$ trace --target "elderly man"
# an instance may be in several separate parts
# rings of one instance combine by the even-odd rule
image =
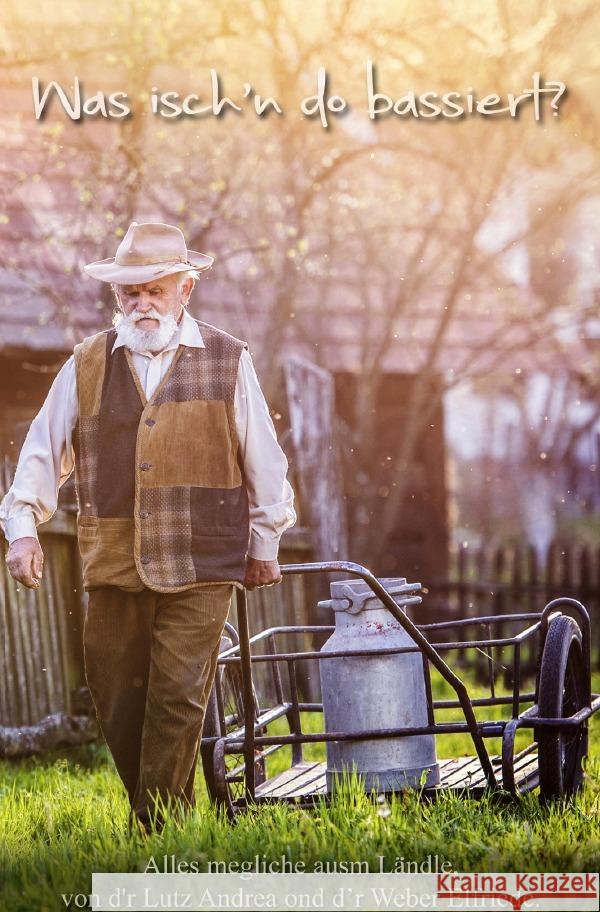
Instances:
[[[228,614],[234,586],[252,589],[279,583],[278,546],[281,533],[295,522],[292,490],[286,478],[288,463],[281,449],[245,342],[211,325],[192,319],[186,308],[197,274],[213,265],[211,256],[188,250],[181,230],[165,223],[132,223],[113,257],[83,267],[90,276],[112,284],[120,311],[113,327],[85,339],[61,369],[27,435],[12,485],[0,507],[0,522],[10,543],[6,560],[13,578],[31,588],[39,587],[44,559],[35,529],[56,511],[58,489],[74,469],[78,499],[77,534],[88,601],[83,635],[86,676],[99,722],[130,800],[130,821],[148,829],[157,803],[188,810],[194,803],[194,776],[205,709],[215,673],[222,630]]]

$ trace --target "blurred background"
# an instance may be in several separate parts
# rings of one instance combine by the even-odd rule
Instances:
[[[26,431],[59,367],[82,337],[110,325],[113,309],[110,288],[83,275],[82,264],[112,255],[132,219],[179,224],[190,248],[212,254],[216,263],[196,284],[190,312],[248,340],[298,497],[299,523],[282,542],[294,559],[352,559],[383,575],[419,579],[443,607],[466,613],[484,596],[537,603],[555,590],[596,603],[600,578],[600,374],[599,263],[600,187],[600,7],[592,0],[520,3],[513,0],[279,2],[248,0],[204,5],[176,0],[5,2],[0,34],[0,125],[3,151],[0,184],[0,452],[8,485]],[[557,115],[536,120],[526,104],[518,117],[474,116],[455,120],[389,116],[370,121],[366,109],[366,60],[374,61],[378,90],[396,99],[410,91],[519,93],[530,87],[533,72],[568,85]],[[125,90],[134,114],[127,119],[87,118],[73,123],[55,99],[41,120],[34,118],[30,79],[57,80],[71,96],[76,75],[86,96]],[[244,109],[199,117],[161,118],[150,114],[150,89],[197,94],[210,105],[210,67],[218,70],[221,91]],[[350,108],[324,126],[299,112],[301,99],[316,92],[318,67],[327,69],[329,92],[346,97]],[[283,108],[258,118],[243,97],[244,82]],[[67,515],[73,503],[68,484],[62,496]]]

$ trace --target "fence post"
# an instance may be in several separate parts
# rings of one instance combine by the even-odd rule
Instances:
[[[559,555],[557,543],[554,540],[549,546],[546,558],[545,587],[545,605],[558,595],[558,559]]]
[[[526,610],[525,600],[523,596],[524,583],[523,562],[523,551],[517,544],[512,551],[512,561],[509,585],[509,598],[508,613],[518,613]],[[506,687],[512,687],[515,678],[513,661],[506,663],[506,669],[504,675],[504,679]],[[521,670],[523,674],[524,662],[524,658],[521,653]],[[511,661],[516,653],[512,647],[511,651],[515,654],[511,656]],[[511,625],[511,632],[514,632],[514,625]]]
[[[494,555],[493,566],[495,578],[494,582],[497,589],[494,600],[497,614],[503,616],[506,612],[506,592],[505,588],[506,584],[505,580],[507,563],[505,550],[503,546],[498,546]],[[496,626],[498,639],[504,635],[505,625],[501,623]]]
[[[488,584],[488,556],[485,543],[478,550],[475,561],[475,566],[477,577],[477,584],[475,598],[477,609],[475,614],[482,616],[488,614],[488,608],[490,597],[489,591],[484,590],[483,586]],[[474,662],[476,679],[483,682],[486,678],[486,670],[487,666],[481,652],[476,651],[474,655]],[[474,636],[478,637],[480,632],[476,627]]]
[[[467,604],[466,591],[466,583],[468,571],[468,560],[467,549],[460,543],[458,548],[457,563],[458,581],[457,585],[458,591],[458,601],[457,620],[466,617]],[[466,653],[464,648],[459,650],[458,657],[458,663],[464,666],[466,663]]]
[[[537,551],[534,546],[528,544],[527,551],[527,568],[528,590],[528,597],[525,609],[533,613],[541,611],[540,598],[540,569]],[[528,647],[528,658],[524,668],[526,673],[533,673],[537,670],[538,650],[535,639],[530,639]]]

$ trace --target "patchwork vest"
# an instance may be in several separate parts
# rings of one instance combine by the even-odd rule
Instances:
[[[248,498],[235,422],[234,399],[240,354],[246,343],[213,326],[198,321],[205,348],[190,347],[180,344],[166,373],[150,400],[146,398],[128,348],[121,346],[111,353],[117,334],[113,328],[88,337],[74,348],[79,413],[74,431],[75,479],[78,501],[77,533],[86,590],[109,584],[136,591],[146,586],[158,592],[173,592],[212,582],[242,583],[250,531]]]

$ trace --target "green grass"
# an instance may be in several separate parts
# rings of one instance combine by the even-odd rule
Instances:
[[[282,805],[264,807],[241,816],[234,825],[211,808],[200,772],[197,778],[198,808],[182,825],[169,820],[162,834],[145,838],[127,835],[127,806],[125,795],[105,745],[92,745],[14,763],[0,762],[0,875],[3,893],[0,908],[13,912],[64,909],[61,893],[90,893],[92,871],[144,871],[150,857],[175,854],[178,860],[194,861],[205,871],[210,861],[252,861],[255,856],[304,862],[306,871],[318,864],[366,861],[372,870],[394,870],[398,859],[418,862],[435,855],[458,871],[597,871],[600,859],[600,724],[592,721],[587,785],[577,799],[544,807],[532,793],[516,804],[500,805],[487,798],[477,802],[446,796],[436,802],[421,801],[415,793],[403,793],[385,802],[366,797],[354,778],[331,804],[309,812]],[[453,734],[438,741],[438,756],[445,757],[474,753],[468,737]],[[290,762],[283,750],[272,757],[270,775]],[[310,759],[323,757],[322,745],[310,745],[305,752]],[[306,730],[318,730],[322,719],[316,714],[306,720]],[[446,695],[443,683],[434,681],[436,695]]]

